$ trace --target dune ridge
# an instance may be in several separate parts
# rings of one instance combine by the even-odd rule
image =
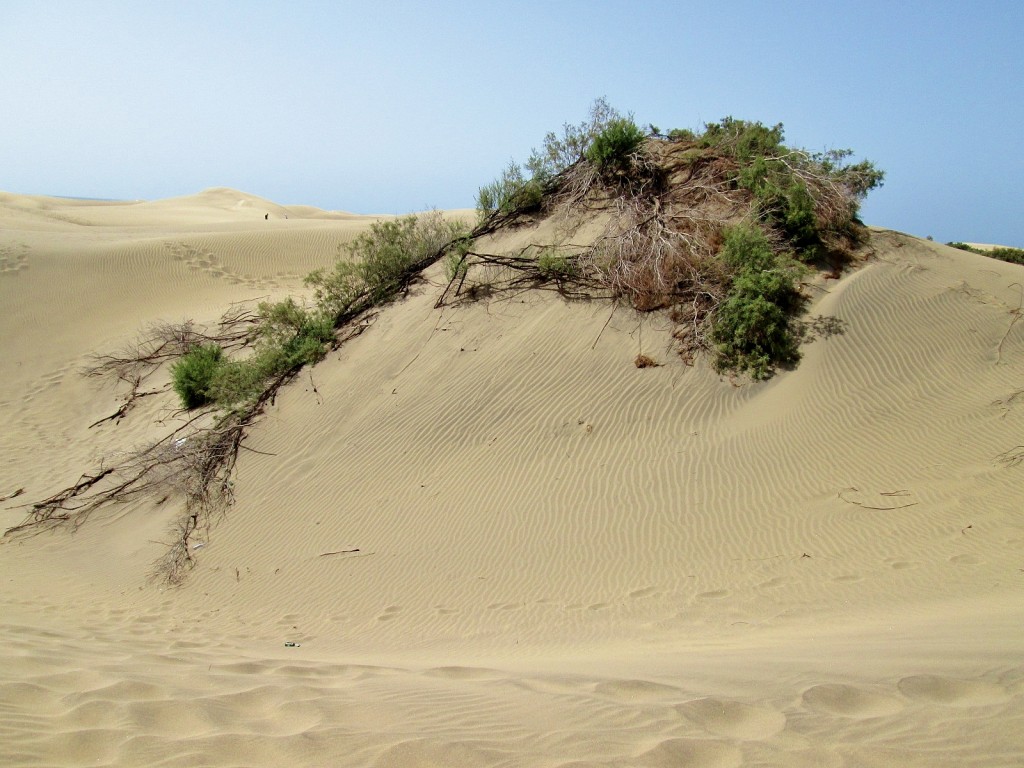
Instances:
[[[235,504],[197,549],[198,565],[183,588],[165,589],[148,578],[174,517],[174,500],[140,500],[96,515],[77,531],[5,539],[1,546],[0,740],[11,765],[651,765],[985,765],[1014,763],[1024,751],[1021,471],[999,458],[1020,445],[1024,424],[1020,267],[884,230],[872,231],[872,260],[811,288],[809,317],[827,320],[795,368],[759,385],[720,376],[702,359],[688,367],[675,354],[667,322],[598,302],[568,302],[554,292],[530,292],[434,309],[445,278],[439,265],[359,336],[285,388],[247,440],[237,468]],[[173,200],[123,204],[0,195],[0,293],[5,308],[0,485],[5,527],[21,521],[20,502],[40,499],[111,453],[138,445],[176,419],[173,394],[152,397],[121,422],[88,426],[117,408],[117,391],[79,375],[90,354],[118,347],[149,322],[190,318],[210,323],[232,302],[302,293],[302,275],[332,262],[340,245],[377,220],[276,204],[231,190],[216,189]],[[660,366],[636,369],[639,351]]]

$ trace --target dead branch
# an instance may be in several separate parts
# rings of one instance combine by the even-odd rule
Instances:
[[[1021,317],[1024,312],[1024,287],[1020,283],[1014,282],[1009,286],[1016,286],[1021,289],[1021,297],[1017,308],[1010,311],[1012,318],[1005,332],[997,346],[997,364],[1001,363],[1002,349],[1006,339],[1009,335],[1014,325]]]
[[[847,498],[843,493],[856,492],[860,490],[854,486],[840,490],[837,494],[838,498],[845,502],[859,507],[865,509],[877,511],[893,511],[906,508],[917,505],[919,502],[913,502],[906,504],[888,507],[870,506],[854,499]],[[890,497],[895,496],[904,496],[909,492],[901,490],[892,492],[883,492],[878,495]]]

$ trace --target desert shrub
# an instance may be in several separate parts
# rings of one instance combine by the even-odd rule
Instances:
[[[521,167],[513,161],[503,171],[499,178],[478,190],[477,201],[477,211],[481,220],[496,212],[509,213],[520,210],[528,211],[538,208],[543,198],[543,189],[539,180],[526,178]]]
[[[741,161],[748,162],[759,156],[779,154],[785,150],[782,143],[784,137],[783,124],[768,127],[759,122],[746,121],[727,116],[717,123],[708,123],[699,141],[702,147],[715,147],[724,154],[730,155]]]
[[[551,248],[543,248],[537,256],[537,265],[539,273],[546,279],[559,280],[573,277],[577,272],[576,267],[570,257]]]
[[[369,232],[364,233],[342,248],[344,255],[336,262],[332,271],[317,270],[306,277],[306,283],[314,288],[316,301],[320,311],[333,321],[361,301],[377,304],[388,299],[399,290],[411,267],[437,254],[454,240],[464,236],[464,228],[461,223],[445,220],[440,212],[434,211],[420,216],[412,215],[373,224]]]
[[[645,138],[644,132],[629,118],[617,118],[610,121],[594,138],[585,155],[587,159],[602,171],[621,170],[629,167],[629,157],[641,144]]]
[[[323,358],[334,339],[333,318],[319,309],[302,307],[290,297],[277,303],[263,302],[258,307],[259,320],[256,331],[255,351],[249,357],[222,362],[208,386],[208,398],[219,406],[228,407],[260,395],[270,379],[283,376],[307,364],[315,363]]]
[[[1008,247],[999,247],[986,250],[974,247],[962,242],[953,241],[945,244],[948,246],[970,252],[987,256],[993,258],[1011,263],[1024,264],[1024,249],[1020,249]]]
[[[687,129],[672,129],[667,133],[667,138],[671,141],[694,142],[698,141],[698,136],[693,130]]]
[[[715,346],[716,365],[720,370],[731,369],[749,372],[754,379],[766,378],[777,365],[795,362],[798,358],[799,336],[791,319],[802,301],[795,284],[801,269],[789,258],[775,253],[762,230],[753,224],[742,224],[724,229],[720,258],[733,275],[728,293],[712,317],[710,337]]]
[[[615,120],[624,117],[602,97],[595,100],[591,106],[588,119],[576,125],[564,124],[562,134],[559,138],[554,132],[547,132],[541,150],[534,149],[526,163],[526,168],[530,171],[532,179],[543,182],[560,173],[584,157],[596,137],[600,134]]]
[[[984,252],[979,249],[962,242],[947,242],[946,245],[957,249],[979,254]]]
[[[1015,248],[1005,247],[999,247],[991,250],[986,253],[987,256],[1011,263],[1024,264],[1024,250]]]
[[[210,387],[223,363],[223,352],[217,344],[207,344],[193,347],[174,363],[171,368],[171,373],[173,388],[180,398],[183,406],[188,409],[193,409],[210,402]]]
[[[751,270],[758,271],[773,268],[776,264],[776,256],[762,230],[752,224],[742,224],[726,228],[722,233],[723,244],[719,255],[725,265],[733,271]]]
[[[777,365],[793,363],[799,358],[799,335],[793,328],[792,311],[799,302],[799,295],[794,288],[792,275],[780,267],[762,271],[745,270],[736,277],[731,290],[717,310],[713,319],[711,338],[715,345],[716,367],[720,370],[730,369],[748,372],[754,379],[763,379],[770,375]]]

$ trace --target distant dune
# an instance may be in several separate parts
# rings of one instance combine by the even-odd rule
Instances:
[[[1024,323],[1019,322],[1024,268],[887,230],[872,229],[867,262],[810,287],[809,316],[826,319],[833,332],[803,345],[801,364],[761,384],[718,375],[702,357],[689,367],[676,354],[667,320],[598,302],[569,302],[554,291],[517,292],[434,309],[446,277],[438,264],[402,300],[382,310],[368,330],[285,387],[246,441],[235,473],[235,504],[195,548],[197,565],[182,588],[167,588],[149,578],[180,508],[174,495],[103,509],[76,530],[5,538],[0,546],[0,762],[13,765],[680,766],[983,766],[1016,764],[1024,753]],[[306,294],[302,279],[378,218],[281,204],[219,187],[171,200],[118,203],[0,194],[0,418],[0,523],[16,526],[35,502],[185,419],[169,390],[147,397],[125,419],[89,426],[116,411],[123,391],[80,374],[92,355],[116,350],[157,321],[214,322],[232,303]],[[639,352],[660,365],[637,369]]]

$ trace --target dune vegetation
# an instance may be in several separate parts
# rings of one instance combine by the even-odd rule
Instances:
[[[641,312],[664,312],[674,325],[679,352],[687,361],[707,351],[719,370],[762,379],[799,359],[801,280],[814,268],[837,272],[861,246],[864,230],[856,216],[861,199],[884,178],[870,162],[850,163],[847,149],[815,154],[785,146],[783,128],[726,117],[701,131],[644,129],[599,98],[586,121],[548,135],[523,166],[513,163],[478,193],[478,221],[472,231],[437,212],[380,221],[340,250],[334,266],[307,275],[311,301],[262,302],[253,310],[233,308],[215,328],[165,324],[151,328],[119,353],[97,357],[88,372],[126,382],[131,390],[111,421],[122,418],[144,394],[143,384],[166,364],[183,409],[196,412],[160,439],[33,505],[28,521],[12,530],[83,522],[96,508],[143,494],[178,490],[186,502],[176,541],[156,572],[171,582],[180,581],[193,561],[189,538],[232,499],[231,477],[242,438],[285,382],[367,327],[371,315],[401,292],[427,267],[442,259],[449,283],[436,303],[470,299],[506,287],[555,285],[565,296],[602,297]],[[559,236],[509,251],[491,248],[505,234],[536,229],[553,220]],[[641,355],[637,367],[655,364]]]
[[[522,167],[514,162],[478,193],[479,232],[534,225],[545,219],[560,218],[570,233],[588,219],[601,218],[601,233],[584,243],[556,244],[515,253],[467,253],[467,259],[534,273],[537,278],[604,290],[610,298],[623,300],[638,311],[666,310],[672,315],[683,355],[709,350],[719,370],[745,372],[757,380],[798,359],[800,281],[811,267],[835,271],[848,261],[864,239],[857,208],[868,192],[882,184],[883,173],[870,162],[849,163],[851,150],[811,153],[784,145],[783,125],[770,126],[729,117],[707,125],[701,133],[676,128],[663,134],[652,125],[645,130],[600,99],[593,105],[589,121],[564,127],[561,137],[550,132]],[[551,268],[556,253],[558,269]]]
[[[949,242],[947,245],[958,249],[982,255],[1011,263],[1024,264],[1024,249],[1008,247],[997,247],[985,249],[975,247],[963,242]]]

